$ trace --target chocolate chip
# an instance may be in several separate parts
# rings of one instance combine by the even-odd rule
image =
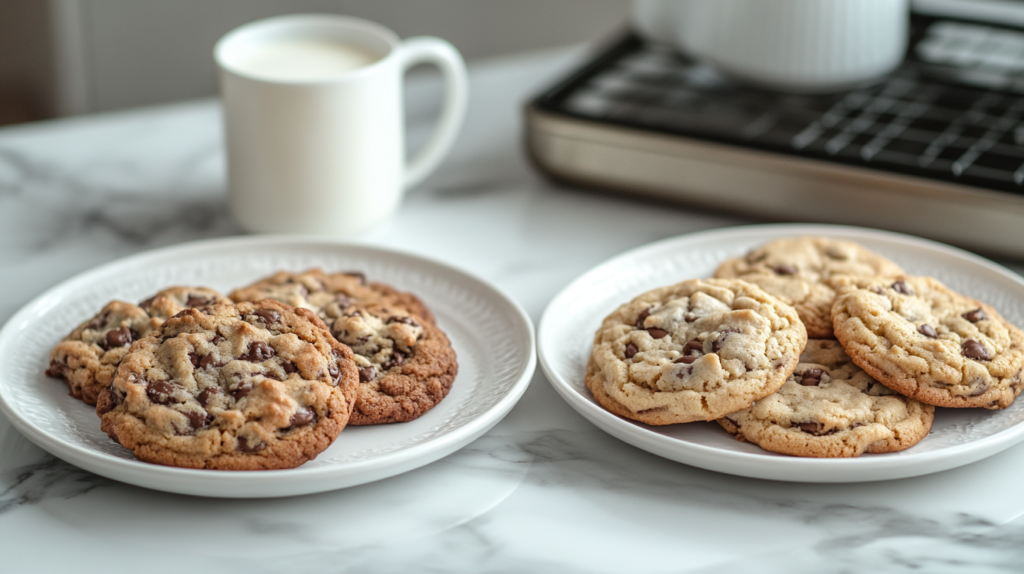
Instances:
[[[338,305],[343,309],[351,306],[354,302],[352,298],[344,294],[337,294],[335,300]]]
[[[824,372],[822,369],[816,368],[811,368],[804,372],[799,382],[804,386],[817,386],[821,383],[821,378]]]
[[[311,423],[318,419],[314,410],[310,408],[302,408],[292,415],[289,421],[290,427],[288,428],[293,428]]]
[[[931,326],[927,324],[922,324],[918,329],[919,333],[927,337],[934,339],[938,339],[938,334],[936,330]]]
[[[386,324],[397,323],[401,323],[409,325],[415,327],[419,327],[418,323],[410,317],[404,317],[392,316],[387,319]]]
[[[238,437],[238,448],[243,452],[251,453],[252,452],[257,452],[263,450],[267,445],[258,439],[249,439],[245,437]]]
[[[970,396],[974,397],[979,396],[983,394],[987,391],[987,384],[983,383],[982,382],[979,386]]]
[[[64,378],[68,369],[68,366],[56,360],[51,360],[48,368],[45,372],[45,376],[56,378]]]
[[[695,362],[699,357],[693,356],[683,356],[672,362],[676,363],[687,364],[691,364]]]
[[[402,365],[406,361],[406,357],[400,350],[394,350],[391,358],[385,367],[386,370]]]
[[[201,358],[198,366],[200,369],[215,368],[219,368],[225,364],[217,361],[213,353],[209,353]]]
[[[977,341],[968,339],[962,343],[961,350],[963,355],[971,359],[984,361],[988,361],[992,358],[988,350]]]
[[[360,382],[370,382],[376,378],[376,371],[375,367],[371,366],[358,369]]]
[[[207,423],[207,419],[206,414],[196,411],[185,411],[183,414],[188,418],[193,430],[198,430],[206,427]]]
[[[231,390],[230,393],[236,400],[240,400],[247,396],[251,393],[253,387],[251,382],[247,381],[238,385],[235,389]]]
[[[297,368],[293,362],[286,359],[281,359],[281,365],[285,372],[289,374],[297,372]]]
[[[627,359],[632,359],[638,352],[638,348],[634,344],[630,343],[626,346],[624,354]]]
[[[643,311],[639,315],[635,325],[637,329],[641,330],[645,329],[644,323],[646,318],[650,315],[650,309],[652,308],[648,308]]]
[[[692,339],[684,345],[683,351],[682,351],[684,355],[696,354],[697,355],[703,354],[703,343],[698,339]]]
[[[273,309],[265,308],[261,308],[253,312],[261,321],[269,325],[278,322],[281,316],[279,312]]]
[[[238,358],[242,360],[252,362],[261,362],[270,359],[276,355],[275,349],[263,341],[256,341],[251,344],[247,353]]]
[[[897,292],[906,295],[913,295],[911,288],[902,280],[896,280],[891,286],[892,289]]]
[[[817,436],[821,434],[822,428],[824,426],[819,423],[809,422],[811,423],[798,423],[796,426],[803,432]]]
[[[109,394],[111,401],[111,410],[123,403],[124,397],[122,393],[112,385],[108,389]]]
[[[339,366],[336,361],[332,361],[328,366],[328,373],[330,377],[333,384],[337,385],[339,382],[341,374],[341,370]]]
[[[190,361],[194,368],[199,368],[201,361],[201,356],[196,353],[189,353],[188,356]]]
[[[210,303],[211,299],[204,297],[194,296],[190,296],[186,302],[186,306],[190,308],[200,307],[208,305]]]
[[[139,307],[148,312],[157,298],[159,296],[154,296],[149,298],[143,301],[139,304]]]
[[[214,346],[218,345],[226,339],[218,333],[215,333],[212,339],[211,340],[211,344],[216,345]]]
[[[108,331],[101,346],[105,349],[111,349],[130,345],[133,339],[132,338],[131,331],[126,327],[122,327]]]
[[[655,327],[647,329],[647,331],[653,339],[658,339],[663,338],[668,335],[668,331]]]
[[[699,318],[697,314],[691,313],[687,313],[684,315],[684,319],[687,323],[691,323],[694,322]]]
[[[975,323],[982,320],[987,320],[990,318],[983,309],[979,308],[965,313],[962,316],[966,319],[972,323]]]
[[[259,373],[265,378],[279,381],[283,380],[272,371],[266,370]]]
[[[882,287],[878,286],[875,286],[868,289],[872,292],[878,295],[885,295],[885,291]]]
[[[221,394],[221,390],[217,387],[209,387],[200,392],[197,398],[198,402],[206,409],[211,400],[216,396]]]
[[[155,403],[165,405],[171,402],[173,399],[172,395],[175,389],[174,385],[168,381],[164,380],[150,382],[147,388],[147,394],[151,401]]]
[[[773,271],[777,274],[782,275],[795,275],[798,273],[798,269],[794,266],[789,264],[784,264],[773,267]]]
[[[364,273],[357,271],[344,271],[343,274],[348,275],[354,277],[358,279],[361,285],[366,285],[367,281]]]

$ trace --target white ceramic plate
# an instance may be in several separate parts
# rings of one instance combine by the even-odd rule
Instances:
[[[926,474],[964,465],[994,454],[1024,440],[1024,399],[1001,411],[978,409],[938,409],[931,434],[911,449],[896,453],[862,456],[855,459],[812,459],[773,454],[749,443],[739,443],[714,422],[651,426],[615,416],[598,406],[583,381],[593,335],[603,318],[624,302],[645,291],[691,278],[710,278],[719,263],[775,238],[805,235],[820,235],[856,241],[900,264],[909,274],[934,276],[953,289],[994,305],[1005,318],[1019,326],[1024,325],[1024,282],[1018,275],[996,264],[961,250],[910,236],[859,228],[818,225],[762,225],[710,231],[672,238],[630,251],[594,268],[563,289],[549,304],[538,327],[539,357],[543,369],[557,392],[575,409],[601,429],[630,444],[668,459],[711,470],[749,477],[805,482],[850,482],[892,479]]]
[[[153,489],[194,495],[228,497],[275,497],[324,491],[370,482],[411,470],[450,454],[485,433],[509,412],[525,391],[535,368],[533,325],[522,308],[492,285],[442,264],[398,252],[331,241],[281,237],[248,237],[192,243],[153,251],[116,261],[75,277],[49,290],[17,312],[0,332],[0,409],[15,427],[37,445],[72,464],[110,478]],[[209,286],[226,293],[280,269],[301,270],[318,265],[327,270],[362,270],[369,278],[418,294],[435,314],[439,325],[449,336],[458,356],[459,373],[447,398],[419,419],[408,423],[346,428],[330,448],[297,469],[250,472],[209,471],[174,468],[140,462],[101,432],[95,409],[67,395],[64,382],[44,377],[49,351],[62,337],[112,299],[139,301],[164,287],[177,284]]]

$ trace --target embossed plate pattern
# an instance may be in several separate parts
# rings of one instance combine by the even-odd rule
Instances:
[[[428,464],[468,444],[503,418],[524,393],[535,367],[534,332],[528,316],[517,303],[486,282],[436,262],[398,252],[331,241],[289,237],[248,237],[192,243],[149,252],[116,261],[70,279],[39,296],[14,315],[0,332],[0,409],[15,427],[36,444],[68,462],[107,477],[149,488],[193,495],[246,498],[296,495],[335,489],[382,479]],[[436,315],[439,325],[449,336],[458,355],[460,371],[447,398],[422,417],[409,423],[346,428],[330,448],[297,469],[253,472],[219,472],[165,467],[136,461],[130,451],[114,443],[102,433],[93,408],[67,395],[63,382],[43,376],[50,350],[56,342],[113,298],[137,302],[164,287],[177,284],[209,286],[226,293],[280,269],[301,270],[316,266],[329,270],[362,270],[370,280],[383,282],[419,295]]]
[[[882,480],[922,475],[967,464],[1004,450],[1024,439],[1024,400],[1018,400],[1007,410],[961,409],[938,409],[931,434],[907,451],[848,459],[808,459],[769,453],[754,445],[736,441],[715,423],[693,423],[656,427],[630,421],[607,412],[596,403],[584,383],[585,366],[590,353],[593,335],[605,316],[626,301],[647,290],[691,278],[711,277],[720,262],[775,238],[805,235],[820,235],[856,241],[900,264],[909,274],[934,276],[955,290],[991,304],[1010,322],[1024,327],[1024,282],[1018,275],[994,263],[959,249],[905,235],[852,227],[817,225],[760,225],[703,232],[669,239],[630,251],[592,269],[561,291],[547,306],[538,328],[539,358],[544,371],[557,392],[580,413],[604,431],[628,443],[668,459],[711,470],[750,477],[801,482],[852,482]]]

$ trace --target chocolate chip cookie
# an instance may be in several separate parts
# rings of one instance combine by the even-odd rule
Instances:
[[[174,287],[160,291],[137,306],[123,301],[112,301],[93,317],[77,327],[51,351],[47,376],[64,379],[71,395],[89,404],[95,404],[101,390],[110,385],[114,371],[133,341],[148,334],[165,320],[184,309],[228,300],[214,290],[201,287]]]
[[[436,326],[434,317],[418,297],[381,283],[367,282],[363,273],[349,272],[326,274],[318,268],[299,273],[281,272],[231,293],[236,302],[261,296],[312,310],[326,323],[334,337],[353,348],[360,375],[359,399],[349,425],[366,425],[410,421],[424,414],[447,395],[457,372],[456,356],[445,334]]]
[[[293,306],[312,310],[328,325],[343,315],[345,310],[354,304],[383,303],[406,310],[428,322],[435,323],[435,318],[418,297],[410,293],[403,292],[383,283],[368,282],[364,274],[358,271],[341,272],[328,274],[317,267],[300,273],[281,271],[245,287],[233,291],[230,296],[235,302],[262,299],[273,299]]]
[[[716,419],[728,413],[748,407],[755,401],[776,391],[794,371],[807,340],[806,331],[794,309],[750,283],[733,279],[692,280],[646,292],[620,307],[605,319],[596,334],[584,381],[600,405],[615,414],[649,424],[659,425]]]
[[[359,396],[350,422],[353,426],[413,421],[432,408],[448,394],[458,370],[455,352],[444,333],[435,325],[401,308],[379,304],[351,305],[331,326],[331,332],[339,340],[352,348],[359,371]]]
[[[330,445],[347,423],[357,393],[358,373],[349,348],[332,338],[324,324],[311,312],[268,300],[186,309],[168,320],[156,331],[134,343],[118,368],[110,387],[101,392],[97,405],[103,431],[144,461],[180,467],[228,470],[289,469],[315,457]]]
[[[728,414],[717,421],[740,440],[747,440],[769,451],[796,456],[825,458],[856,457],[864,453],[884,453],[904,450],[916,444],[929,433],[934,417],[934,407],[898,394],[876,381],[854,364],[837,341],[828,339],[810,339],[794,372],[777,392],[757,401],[752,407]]]
[[[775,240],[752,250],[743,257],[727,260],[715,271],[715,278],[739,278],[755,284],[784,302],[795,307],[811,338],[833,338],[831,318],[831,306],[835,293],[829,282],[834,277],[847,275],[856,276],[901,275],[903,271],[898,265],[853,242],[819,237],[802,237]]]
[[[991,409],[1003,409],[1010,406],[1022,388],[1022,369],[1024,365],[1024,333],[999,315],[992,307],[950,290],[932,277],[903,277],[846,279],[836,282],[837,296],[832,308],[833,325],[837,337],[855,363],[887,387],[928,404],[947,407],[981,407]]]

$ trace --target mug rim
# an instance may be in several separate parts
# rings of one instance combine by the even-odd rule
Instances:
[[[335,14],[310,13],[275,16],[253,21],[234,28],[218,39],[213,51],[214,59],[220,70],[245,79],[257,82],[282,85],[324,85],[354,80],[374,72],[385,65],[394,58],[401,43],[400,37],[387,27],[367,19]],[[251,35],[263,33],[278,28],[301,28],[313,25],[324,26],[325,24],[335,29],[357,29],[375,36],[387,44],[388,50],[376,60],[364,66],[327,77],[304,79],[287,79],[267,77],[245,71],[230,63],[225,53],[232,45]]]

